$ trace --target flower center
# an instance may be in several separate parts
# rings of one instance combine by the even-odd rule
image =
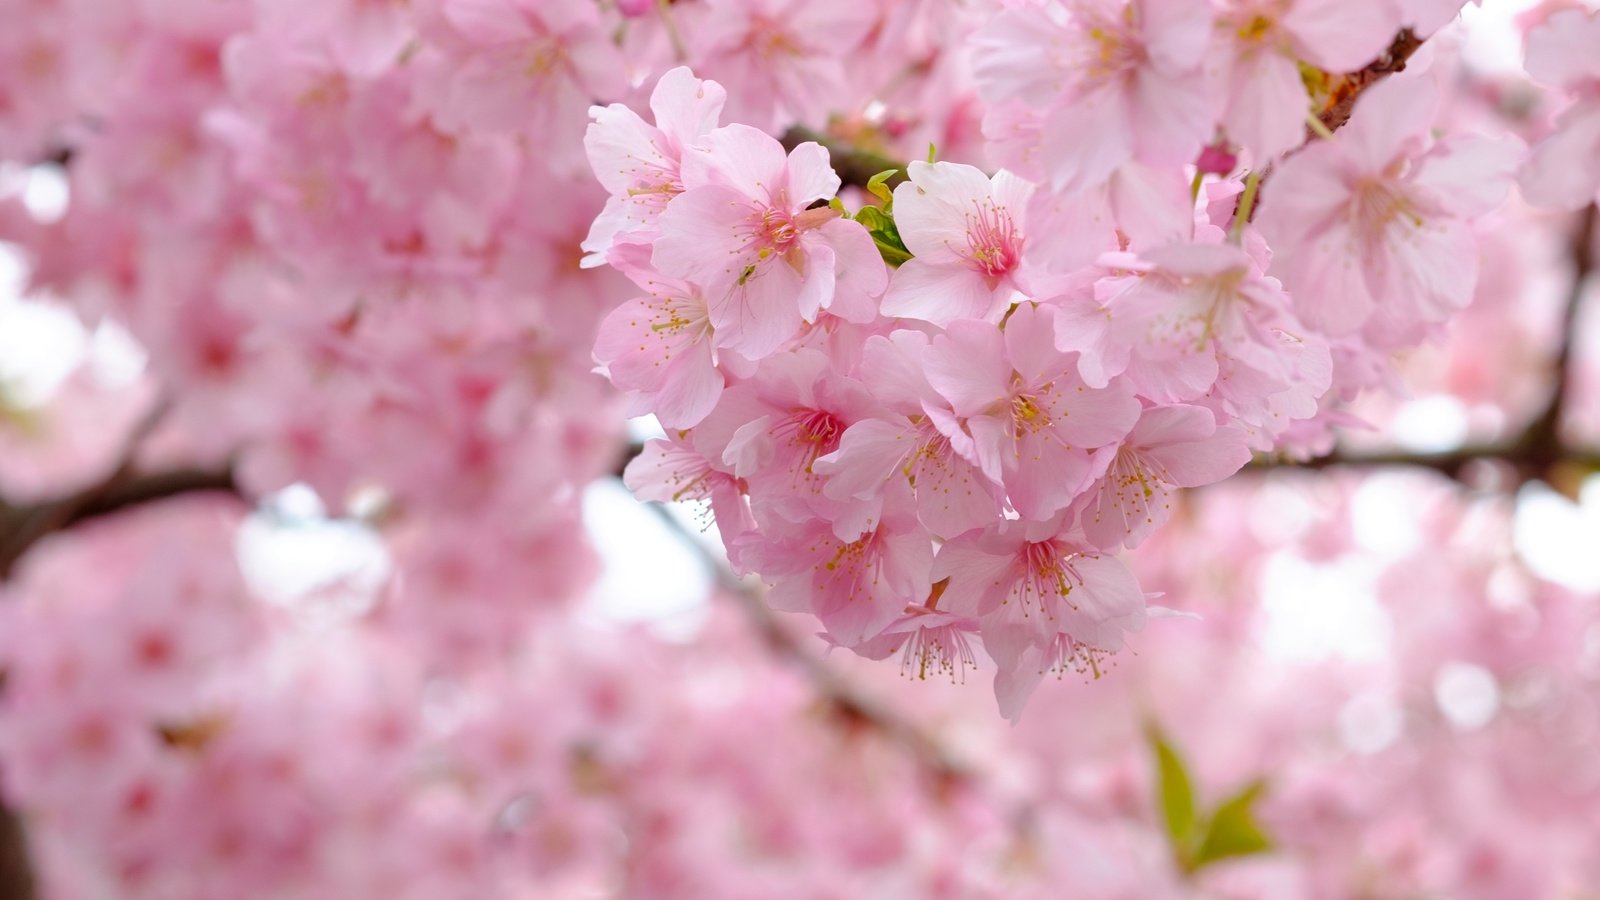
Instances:
[[[968,213],[966,230],[967,246],[967,257],[973,268],[991,279],[997,279],[1014,270],[1020,260],[1021,240],[1011,216],[1004,208],[990,203],[979,206],[977,213]]]

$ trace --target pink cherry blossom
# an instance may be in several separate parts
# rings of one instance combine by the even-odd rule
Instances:
[[[1282,164],[1263,198],[1259,226],[1276,251],[1281,275],[1303,320],[1335,336],[1358,330],[1380,310],[1391,323],[1437,322],[1469,302],[1477,266],[1468,220],[1493,208],[1503,196],[1520,149],[1515,140],[1459,135],[1431,144],[1426,131],[1437,110],[1437,89],[1425,75],[1389,79],[1362,96],[1351,122],[1330,141],[1316,143]]]
[[[1158,403],[1216,403],[1220,413],[1246,424],[1254,446],[1265,450],[1292,421],[1310,418],[1318,412],[1318,400],[1331,386],[1327,343],[1296,319],[1277,280],[1263,275],[1253,258],[1243,250],[1220,242],[1159,246],[1143,252],[1149,263],[1125,259],[1131,271],[1098,281],[1094,299],[1069,295],[1057,299],[1056,338],[1058,349],[1078,352],[1078,370],[1090,386],[1104,386],[1112,377],[1123,376],[1140,395]]]
[[[1230,140],[1250,150],[1258,161],[1268,160],[1302,143],[1306,134],[1305,121],[1312,109],[1299,67],[1301,60],[1333,74],[1354,71],[1376,58],[1388,45],[1399,24],[1390,0],[1297,0],[1288,4],[1267,0],[1229,0],[1219,18],[1219,27],[1228,37],[1213,49],[1228,83],[1228,103],[1220,118]]]
[[[934,339],[926,354],[928,382],[951,405],[952,417],[934,422],[952,445],[992,480],[1005,486],[1011,505],[1027,518],[1044,518],[1063,508],[1081,491],[1091,470],[1090,452],[1123,439],[1139,416],[1139,403],[1120,380],[1098,388],[1089,387],[1077,373],[1074,356],[1055,350],[1053,308],[1023,303],[1007,321],[1004,329],[979,321],[965,320],[952,323],[946,333]]]
[[[594,120],[585,136],[585,148],[597,178],[611,195],[605,210],[597,217],[584,245],[586,267],[604,264],[606,253],[619,236],[651,231],[669,201],[684,190],[681,169],[684,151],[716,127],[727,94],[720,84],[696,79],[689,69],[680,66],[662,75],[650,97],[656,125],[648,125],[626,105],[616,104],[591,110]]]
[[[948,437],[935,422],[953,423],[954,417],[944,399],[933,389],[923,368],[930,338],[920,332],[901,330],[887,337],[868,338],[859,375],[886,407],[887,416],[865,418],[846,429],[835,451],[818,459],[812,468],[828,477],[823,493],[840,498],[876,499],[903,477],[914,493],[920,522],[935,535],[946,539],[993,521],[1002,507],[1002,490],[956,447],[970,447],[970,439]]]
[[[931,537],[918,525],[903,496],[885,506],[881,519],[851,539],[842,538],[821,519],[798,527],[772,528],[758,543],[752,535],[745,538],[747,545],[738,549],[739,557],[750,562],[773,586],[768,599],[776,609],[814,614],[822,623],[832,641],[851,648],[877,635],[902,615],[906,606],[922,602],[931,590],[929,574],[934,559]]]
[[[881,499],[834,498],[824,494],[825,477],[814,469],[814,462],[837,449],[843,433],[854,423],[881,410],[865,384],[831,373],[829,359],[815,349],[803,349],[769,356],[752,378],[727,389],[714,410],[694,431],[694,445],[709,459],[716,459],[750,484],[752,507],[758,521],[782,520],[801,523],[816,514],[831,522],[841,538],[852,540],[878,517]]]
[[[1036,107],[1039,117],[1037,167],[1057,189],[1072,191],[1101,183],[1121,164],[1131,159],[1150,164],[1178,164],[1191,160],[1211,134],[1215,104],[1200,70],[1213,25],[1210,5],[1179,0],[1090,0],[1078,3],[1038,2],[1019,5],[1003,12],[975,36],[974,69],[981,97],[1004,115],[1007,105]],[[1003,118],[986,118],[985,134],[1000,145],[1014,139],[1009,129],[1002,130]]]
[[[708,0],[703,9],[695,9],[685,15],[692,22],[704,63],[701,70],[730,88],[730,111],[734,118],[761,128],[780,129],[794,122],[821,124],[831,112],[844,111],[827,105],[851,91],[845,64],[849,51],[861,44],[875,25],[876,11],[868,4],[822,0]]]
[[[1111,456],[1098,483],[1080,500],[1078,520],[1089,542],[1107,552],[1137,546],[1169,517],[1176,488],[1201,486],[1226,479],[1251,459],[1243,431],[1231,426],[1218,427],[1212,412],[1200,407],[1177,405],[1147,409],[1123,443],[1114,450],[1100,451]]]
[[[1519,175],[1519,187],[1531,203],[1554,208],[1575,209],[1595,200],[1600,193],[1600,172],[1587,163],[1600,155],[1600,65],[1591,51],[1600,35],[1600,12],[1569,9],[1556,12],[1528,32],[1526,46],[1528,73],[1543,84],[1572,91],[1576,100],[1557,117],[1554,132],[1538,144]]]
[[[1083,657],[1093,663],[1097,654],[1116,652],[1123,646],[1125,633],[1142,629],[1146,617],[1144,597],[1134,577],[1120,561],[1085,547],[1078,536],[1062,531],[1059,519],[1037,523],[1007,522],[944,544],[934,562],[934,580],[950,579],[939,603],[944,610],[981,619],[985,647],[1001,669],[995,685],[1003,716],[1016,720],[1036,683],[1022,667],[1032,666],[1041,674],[1057,663]]]
[[[654,264],[662,273],[700,285],[709,299],[712,325],[724,333],[724,345],[754,361],[770,354],[834,300],[838,257],[859,259],[872,242],[861,226],[845,221],[834,208],[808,208],[816,201],[834,196],[840,181],[829,165],[827,150],[814,143],[802,144],[786,156],[776,139],[746,126],[734,125],[715,130],[704,139],[703,149],[683,161],[684,192],[670,202],[660,220],[661,237],[654,245]],[[849,270],[867,285],[857,289],[872,294],[885,276],[880,264],[877,270],[857,266]]]
[[[428,50],[417,62],[429,75],[419,83],[426,89],[423,99],[443,128],[455,132],[478,130],[494,132],[549,133],[562,135],[564,147],[582,130],[583,112],[593,100],[620,96],[626,84],[621,59],[605,31],[605,25],[594,5],[538,2],[530,0],[433,0],[426,4],[423,21]],[[565,153],[554,161],[565,166]]]
[[[686,428],[695,425],[712,410],[721,394],[726,379],[715,367],[716,335],[710,321],[709,306],[698,287],[654,274],[648,267],[648,250],[640,245],[622,245],[612,254],[613,264],[626,269],[647,293],[616,308],[600,324],[595,345],[595,356],[616,386],[633,393],[632,414],[654,413],[665,426]]]
[[[1020,289],[1024,245],[1025,215],[1031,185],[1004,171],[990,178],[974,167],[946,162],[932,163],[911,162],[908,180],[894,190],[895,223],[906,247],[915,256],[895,271],[881,305],[883,315],[916,318],[942,325],[958,319],[997,319]]]
[[[973,646],[980,625],[976,619],[954,615],[927,606],[910,605],[900,618],[889,624],[875,637],[854,648],[857,653],[870,659],[883,659],[900,652],[902,676],[925,680],[931,675],[948,677],[952,681],[964,681],[967,669],[978,667],[978,658]]]

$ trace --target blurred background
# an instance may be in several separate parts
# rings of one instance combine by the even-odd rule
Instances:
[[[192,66],[167,104],[124,122],[111,91],[92,130],[100,139],[0,165],[0,600],[0,898],[381,897],[1562,897],[1600,897],[1600,335],[1595,208],[1559,215],[1512,203],[1480,228],[1484,266],[1474,302],[1441,341],[1402,361],[1403,392],[1352,406],[1337,448],[1307,464],[1261,459],[1226,483],[1185,493],[1172,523],[1128,557],[1146,590],[1178,615],[1155,620],[1102,671],[1048,679],[1016,727],[996,715],[986,658],[945,672],[913,650],[876,662],[829,651],[800,618],[767,611],[759,583],[732,576],[706,509],[638,504],[616,476],[639,443],[662,433],[653,419],[630,419],[591,368],[588,337],[617,287],[575,267],[576,246],[603,197],[489,147],[462,168],[504,166],[504,210],[492,224],[506,245],[470,290],[447,258],[416,261],[396,223],[376,264],[339,240],[338,218],[374,214],[324,183],[334,225],[242,187],[268,168],[350,158],[380,184],[353,137],[299,121],[248,68],[267,58],[314,84],[318,66],[254,34],[223,87],[216,47],[283,11],[195,12],[205,4],[4,3],[29,24],[0,41],[0,61],[23,35],[83,51],[55,59],[73,82],[147,93]],[[1459,73],[1451,116],[1538,135],[1553,111],[1522,70],[1522,22],[1538,3],[1483,0],[1430,43]],[[639,27],[637,54],[665,52],[668,26]],[[370,107],[350,114],[381,121],[390,86],[379,78]]]

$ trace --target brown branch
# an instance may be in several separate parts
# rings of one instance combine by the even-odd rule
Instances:
[[[32,900],[37,896],[35,878],[30,861],[27,838],[20,818],[6,806],[0,797],[0,898],[7,900]]]
[[[1397,33],[1384,53],[1363,69],[1335,78],[1322,111],[1318,113],[1319,120],[1331,131],[1338,129],[1348,122],[1357,100],[1363,92],[1380,81],[1405,69],[1409,60],[1423,44],[1425,39],[1417,36],[1411,29],[1406,28]],[[1315,136],[1308,134],[1308,140]]]
[[[1407,28],[1397,33],[1384,53],[1371,63],[1355,72],[1331,78],[1323,107],[1317,114],[1317,119],[1329,132],[1336,131],[1349,121],[1357,101],[1366,90],[1391,75],[1403,71],[1409,60],[1426,41]],[[1262,207],[1262,193],[1275,167],[1269,160],[1262,169],[1253,205],[1247,210],[1248,218],[1251,222]],[[1286,155],[1290,155],[1322,139],[1308,124],[1304,142]],[[1237,202],[1233,214],[1239,215]]]
[[[8,578],[17,562],[35,544],[49,534],[71,528],[88,520],[106,516],[137,506],[191,493],[216,492],[241,495],[232,467],[224,465],[212,468],[193,468],[147,473],[121,469],[99,483],[61,497],[23,505],[15,505],[0,501],[0,581]]]
[[[1596,204],[1590,204],[1582,212],[1570,242],[1568,254],[1573,263],[1573,278],[1565,303],[1561,321],[1560,342],[1553,360],[1553,382],[1551,394],[1544,407],[1525,430],[1519,448],[1525,456],[1534,457],[1548,465],[1557,461],[1563,448],[1562,421],[1569,392],[1578,320],[1588,279],[1596,269],[1595,247],[1598,211]]]
[[[831,164],[840,177],[842,184],[864,188],[873,177],[886,170],[898,170],[885,181],[890,189],[907,180],[907,163],[856,147],[801,126],[796,126],[788,130],[780,139],[785,149],[792,151],[798,145],[808,142],[816,142],[829,151]]]
[[[1247,465],[1243,471],[1261,471],[1279,469],[1293,469],[1316,471],[1338,468],[1410,468],[1434,471],[1461,482],[1471,466],[1478,463],[1498,463],[1509,467],[1518,477],[1518,483],[1534,480],[1549,480],[1554,466],[1574,466],[1582,469],[1600,471],[1600,450],[1562,449],[1553,456],[1529,453],[1515,443],[1471,445],[1443,452],[1377,451],[1373,452],[1334,452],[1302,462],[1268,457],[1258,458]]]

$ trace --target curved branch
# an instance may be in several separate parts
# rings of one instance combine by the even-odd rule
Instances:
[[[61,497],[24,505],[13,505],[0,500],[0,581],[8,578],[19,560],[34,545],[49,534],[71,528],[88,520],[110,515],[137,506],[191,493],[216,492],[242,496],[231,464],[213,468],[192,468],[146,473],[120,469],[99,483]]]
[[[863,694],[811,652],[787,629],[766,603],[760,591],[735,575],[725,562],[710,551],[659,503],[649,503],[649,507],[666,523],[669,529],[713,574],[720,589],[735,600],[760,637],[775,655],[803,672],[831,710],[847,724],[873,732],[903,747],[943,786],[972,781],[973,774],[962,766],[929,734],[891,707]]]

